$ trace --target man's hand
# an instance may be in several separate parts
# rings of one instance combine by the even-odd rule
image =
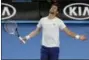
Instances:
[[[28,36],[25,36],[24,39],[23,37],[21,41],[25,44],[28,39],[30,39],[30,38],[29,34]]]
[[[79,39],[83,41],[87,39],[84,35],[80,35],[80,38]]]

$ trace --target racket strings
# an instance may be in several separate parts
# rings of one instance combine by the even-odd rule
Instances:
[[[8,23],[5,23],[4,27],[6,32],[9,32],[7,33],[11,34],[15,35],[15,31],[17,27],[16,23],[12,22]]]

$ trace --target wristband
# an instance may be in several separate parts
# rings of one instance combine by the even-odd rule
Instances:
[[[28,35],[24,38],[26,38],[26,40],[30,39],[30,36]]]
[[[80,35],[76,35],[75,38],[78,39],[80,38]]]

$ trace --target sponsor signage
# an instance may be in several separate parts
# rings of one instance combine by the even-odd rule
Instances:
[[[89,4],[83,3],[74,3],[70,4],[64,7],[63,11],[64,15],[65,15],[69,18],[77,20],[82,20],[89,19]]]
[[[50,7],[51,7],[51,2],[47,3],[48,2],[41,2],[34,0],[35,1],[37,2],[33,2],[34,1],[32,0],[32,2],[7,2],[3,3],[3,0],[2,2],[1,9],[2,7],[1,12],[2,20],[7,20],[7,19],[11,20],[9,19],[16,20],[23,20],[36,21],[40,20],[41,17],[44,17],[48,15]],[[58,2],[59,12],[59,18],[61,18],[63,20],[72,20],[70,21],[77,20],[89,20],[89,0],[82,0],[81,2],[77,2],[77,0],[75,0],[73,1],[78,3],[74,3],[66,0],[58,0],[57,4]]]
[[[16,8],[13,6],[9,4],[5,3],[1,3],[2,8],[1,12],[2,10],[1,14],[1,18],[2,20],[9,19],[14,16],[15,16],[16,12]]]

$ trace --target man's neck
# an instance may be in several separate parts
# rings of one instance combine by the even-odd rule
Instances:
[[[51,14],[49,14],[48,17],[50,19],[52,19],[56,17],[55,15]]]

